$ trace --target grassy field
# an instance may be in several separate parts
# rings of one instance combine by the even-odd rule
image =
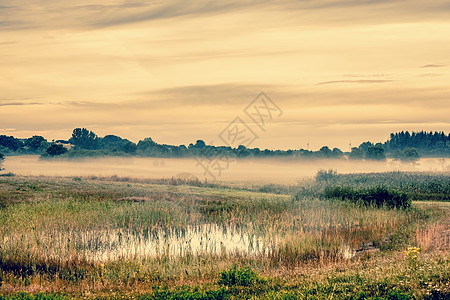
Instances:
[[[306,179],[295,186],[267,185],[262,186],[250,185],[230,186],[173,180],[150,180],[112,177],[106,178],[72,178],[0,176],[0,299],[94,298],[105,299],[299,299],[446,299],[450,298],[449,233],[449,208],[450,176],[443,174],[387,173],[342,175],[329,171],[322,171],[313,179]],[[400,193],[413,202],[410,207],[399,209],[382,205],[365,205],[360,201],[348,201],[325,193],[329,188],[344,188],[357,195],[365,195],[380,185],[391,193]]]

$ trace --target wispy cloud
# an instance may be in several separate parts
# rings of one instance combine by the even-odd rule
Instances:
[[[335,80],[333,81],[327,81],[318,83],[318,85],[332,84],[347,83],[367,84],[378,83],[384,83],[393,81],[391,80]]]
[[[34,101],[39,97],[34,98],[30,98],[26,97],[27,98],[0,98],[0,106],[17,106],[36,105],[42,105],[46,103]]]
[[[112,1],[106,4],[102,1],[80,0],[75,3],[71,2],[54,0],[0,0],[0,28],[6,29],[31,28],[47,28],[57,26],[61,28],[97,28],[142,22],[187,17],[195,17],[217,15],[245,10],[253,11],[262,10],[277,12],[283,11],[288,12],[293,16],[302,16],[308,19],[311,11],[318,22],[352,23],[356,21],[382,24],[386,22],[404,22],[410,20],[444,18],[450,10],[450,5],[442,0],[430,0],[426,1],[412,0],[406,2],[402,1],[374,0],[350,0],[346,1],[332,0],[301,1],[287,0],[275,1],[265,0],[261,1],[243,0],[221,1],[199,0],[186,1],[182,0],[156,1]],[[329,11],[325,14],[316,14],[315,11]]]
[[[450,41],[450,4],[444,0],[265,0],[261,1],[245,0],[218,1],[204,0],[181,1],[93,0],[64,1],[56,0],[0,0],[0,122],[23,133],[51,129],[54,133],[80,126],[91,127],[99,134],[116,133],[115,128],[130,138],[158,135],[160,140],[180,141],[217,135],[259,92],[264,91],[285,111],[284,119],[274,124],[274,131],[266,136],[283,143],[289,143],[305,132],[312,135],[311,128],[318,125],[328,128],[322,134],[345,135],[352,126],[363,135],[370,131],[385,132],[391,123],[407,131],[409,124],[448,127],[450,89],[448,85]],[[290,136],[285,132],[289,123]]]
[[[429,64],[421,66],[421,68],[435,68],[446,67],[446,65],[440,64]]]

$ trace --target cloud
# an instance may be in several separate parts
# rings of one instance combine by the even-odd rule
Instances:
[[[443,74],[435,73],[426,73],[424,74],[420,74],[421,77],[438,77],[443,76]]]
[[[36,98],[13,98],[7,99],[9,98],[2,98],[4,99],[0,99],[0,106],[18,106],[37,105],[41,105],[45,103],[33,101],[28,101]]]
[[[51,104],[61,107],[69,106],[74,109],[97,110],[109,113],[120,111],[135,112],[158,111],[163,112],[167,111],[180,112],[188,111],[197,109],[202,110],[211,110],[215,114],[219,114],[223,111],[238,113],[259,94],[263,91],[285,111],[296,111],[304,108],[319,107],[336,107],[351,106],[355,107],[379,105],[395,105],[409,107],[440,107],[446,110],[450,89],[445,86],[440,87],[436,86],[431,89],[427,87],[420,87],[381,85],[383,86],[373,85],[370,79],[368,84],[363,80],[349,81],[355,86],[344,87],[336,83],[347,83],[348,81],[338,80],[333,82],[308,86],[281,85],[271,84],[248,84],[228,83],[213,85],[202,85],[182,86],[164,89],[159,89],[125,95],[126,100],[114,101],[73,100]],[[315,117],[320,119],[320,115]]]
[[[429,64],[421,66],[421,68],[435,68],[446,67],[446,65],[440,64]]]
[[[345,74],[341,75],[344,77],[357,78],[375,78],[388,77],[392,75],[390,74],[378,73],[375,73],[371,74]]]
[[[131,13],[132,14],[117,16],[119,17],[113,19],[101,20],[98,22],[93,22],[92,25],[97,26],[108,26],[129,23],[134,23],[138,22],[162,19],[168,19],[185,16],[197,16],[214,14],[218,14],[226,12],[231,12],[238,9],[251,6],[255,7],[269,1],[261,1],[258,5],[253,1],[226,1],[228,2],[220,1],[191,1],[187,2],[183,0],[177,0],[175,1],[166,1],[149,5],[140,11]]]
[[[310,1],[306,0],[298,1],[290,0],[272,1],[268,0],[258,1],[247,0],[231,1],[194,0],[190,1],[179,0],[159,1],[111,1],[107,4],[103,1],[93,1],[83,0],[77,1],[75,5],[71,2],[54,0],[18,0],[14,1],[0,0],[0,15],[5,19],[0,26],[4,30],[31,28],[35,29],[55,27],[62,28],[100,28],[148,21],[165,20],[176,18],[192,18],[223,14],[233,14],[240,11],[246,10],[253,13],[260,11],[290,13],[293,19],[300,23],[304,20],[315,19],[317,24],[324,23],[334,23],[347,24],[356,22],[382,24],[388,22],[393,23],[404,22],[413,20],[440,19],[448,18],[450,7],[445,1],[439,0],[420,1],[416,0],[405,1],[371,0],[360,0],[338,1],[320,0]],[[329,12],[316,15],[316,11]],[[284,22],[284,18],[277,21]]]
[[[0,46],[7,45],[12,45],[20,43],[17,41],[2,41],[4,42],[0,42]]]
[[[392,80],[336,80],[332,81],[327,81],[318,83],[318,85],[332,84],[345,83],[354,83],[363,84],[380,83],[384,83],[394,81]]]

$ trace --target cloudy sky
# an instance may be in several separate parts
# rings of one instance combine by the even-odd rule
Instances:
[[[88,0],[68,1],[46,0],[0,0],[0,134],[28,137],[37,133],[49,139],[69,138],[74,127],[87,127],[99,135],[114,134],[136,141],[149,136],[159,143],[186,144],[200,138],[209,143],[222,144],[217,136],[238,116],[259,135],[251,146],[266,148],[305,148],[309,140],[311,150],[326,145],[347,150],[349,142],[356,146],[364,140],[385,141],[390,132],[401,130],[450,130],[450,0],[386,0],[210,1],[150,1]],[[244,109],[262,90],[284,111],[267,122],[264,129],[259,128],[244,114]]]

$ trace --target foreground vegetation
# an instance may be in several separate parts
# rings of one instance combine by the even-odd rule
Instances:
[[[443,235],[448,228],[448,207],[447,202],[449,175],[406,174],[402,173],[339,175],[331,171],[321,171],[316,178],[291,187],[271,185],[230,187],[196,181],[164,180],[140,180],[128,178],[62,178],[9,176],[0,178],[0,283],[0,299],[97,298],[186,299],[247,299],[251,297],[263,299],[333,298],[350,299],[445,299],[450,296],[448,242]],[[442,202],[413,202],[411,207],[377,205],[326,195],[327,190],[339,188],[354,192],[381,186],[389,193],[403,193],[409,202],[413,197],[412,186],[424,195],[423,200],[438,200]]]

